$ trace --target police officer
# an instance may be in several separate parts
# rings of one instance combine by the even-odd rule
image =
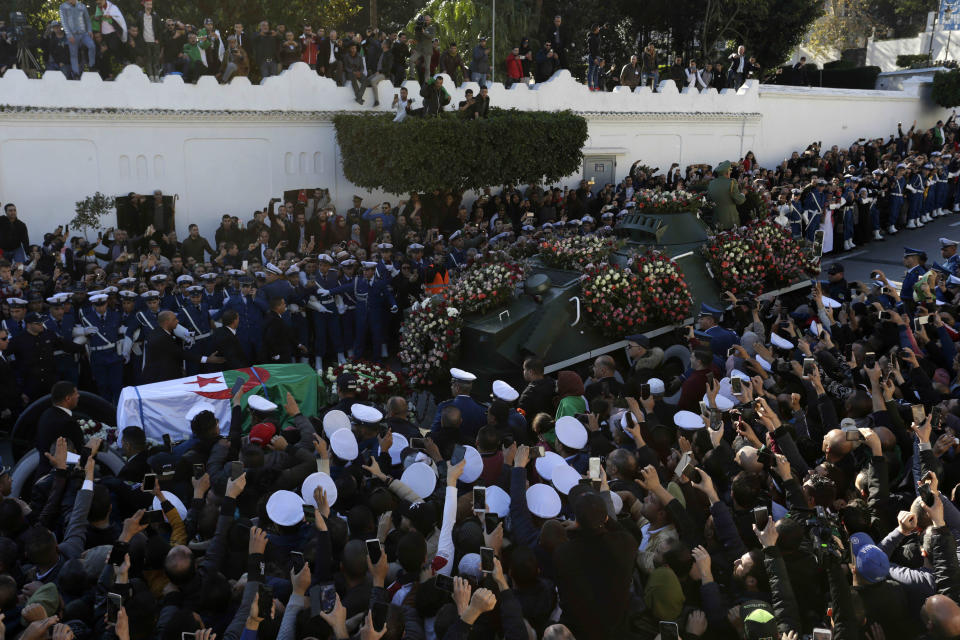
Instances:
[[[180,324],[192,334],[192,344],[188,344],[187,351],[198,356],[198,358],[186,360],[186,375],[194,375],[200,371],[200,358],[209,355],[210,345],[211,329],[209,310],[203,300],[203,287],[199,285],[191,285],[185,289],[186,296],[177,315]]]
[[[904,303],[908,312],[912,312],[914,297],[913,287],[918,281],[920,276],[927,271],[921,264],[921,257],[924,252],[908,247],[904,247],[903,259],[903,263],[907,270],[903,279],[900,294],[900,298]]]
[[[850,297],[849,291],[849,287],[845,278],[845,267],[839,262],[833,262],[826,271],[828,277],[826,289],[826,295],[836,300],[843,301],[848,301]]]
[[[335,297],[329,293],[322,295],[317,292],[309,295],[309,301],[305,304],[309,308],[314,340],[313,345],[314,365],[318,370],[322,369],[322,358],[329,351],[336,353],[339,364],[346,361],[341,336],[339,312]],[[327,254],[320,254],[317,259],[317,270],[306,283],[307,292],[312,288],[329,290],[338,287],[339,274],[332,266],[334,262],[333,258]]]
[[[844,185],[841,197],[842,199],[841,220],[844,250],[852,250],[856,246],[853,242],[853,238],[855,230],[855,225],[856,197],[854,189],[854,177],[848,174],[844,176]]]
[[[66,314],[65,305],[66,299],[62,293],[47,299],[49,310],[49,315],[44,321],[44,327],[59,337],[66,343],[73,343],[74,317]],[[76,348],[64,349],[61,345],[54,353],[59,380],[67,380],[77,385],[79,377],[79,370],[77,362]]]
[[[927,186],[927,177],[929,173],[929,168],[933,165],[924,165],[924,167],[917,171],[907,182],[906,187],[908,194],[908,217],[907,228],[914,229],[923,226],[923,206],[924,192]]]
[[[940,245],[941,255],[944,261],[943,266],[949,271],[950,275],[960,276],[960,256],[957,251],[958,246],[958,242],[944,237],[938,239]]]
[[[399,270],[394,262],[393,255],[393,245],[389,243],[382,243],[377,245],[379,256],[377,263],[376,275],[380,278],[390,280],[394,277],[399,274]]]
[[[44,327],[43,317],[39,313],[31,312],[24,317],[25,329],[10,341],[8,352],[13,358],[21,389],[33,402],[47,394],[52,386],[57,380],[58,372],[55,352],[59,350],[72,349],[73,343],[63,341],[58,335]]]
[[[231,295],[225,304],[224,310],[231,309],[236,311],[239,316],[239,323],[237,331],[237,336],[248,358],[252,362],[258,359],[260,351],[263,332],[263,313],[255,301],[255,280],[249,276],[245,276],[240,279],[239,286],[239,291],[237,295]]]
[[[790,228],[791,234],[794,238],[801,238],[804,222],[803,209],[801,199],[802,190],[795,188],[791,190],[791,196],[786,208],[785,214]]]
[[[24,319],[27,311],[28,302],[22,298],[16,297],[7,298],[7,303],[10,310],[10,318],[4,319],[0,322],[0,327],[7,331],[11,341],[20,333],[25,330],[25,323]]]
[[[466,252],[463,247],[464,243],[462,231],[458,230],[452,233],[449,238],[450,245],[446,265],[450,271],[457,272],[467,267],[467,257]]]
[[[293,285],[286,279],[283,270],[279,267],[269,262],[264,268],[266,278],[266,282],[257,290],[256,302],[264,315],[270,313],[270,301],[277,298],[282,298],[288,303],[297,303],[297,292]]]
[[[174,295],[169,293],[167,287],[168,276],[165,274],[156,274],[150,277],[151,286],[158,292],[160,300],[160,310],[170,310],[175,311],[179,310],[179,306]]]
[[[118,352],[117,343],[120,339],[120,313],[107,308],[108,296],[105,292],[90,296],[91,305],[80,311],[80,322],[86,335],[90,364],[99,395],[114,404],[118,402],[123,383],[122,376],[122,360]]]

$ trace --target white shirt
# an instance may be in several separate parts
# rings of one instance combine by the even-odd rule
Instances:
[[[69,409],[65,407],[58,405],[53,405],[55,406],[63,411],[68,415],[72,417],[72,411]]]
[[[745,55],[741,55],[739,58],[738,66],[737,67],[737,72],[741,74],[744,70],[745,60]]]
[[[101,20],[101,33],[107,35],[116,32],[118,27],[113,26],[118,24],[121,32],[121,40],[126,43],[127,37],[127,28],[125,20],[122,13],[119,8],[108,0],[105,7],[102,10],[104,16],[110,16],[113,20],[109,22],[105,20]]]
[[[155,43],[156,40],[153,28],[153,20],[152,18],[154,14],[150,13],[144,13],[143,30],[143,38],[146,43]]]
[[[652,530],[649,523],[646,524],[641,527],[642,539],[639,549],[641,551],[645,551],[653,535],[661,531],[666,528],[666,526],[659,528],[655,530]]]
[[[707,87],[702,78],[700,69],[693,69],[688,67],[686,70],[687,86],[691,88],[697,88],[697,84],[701,88]]]

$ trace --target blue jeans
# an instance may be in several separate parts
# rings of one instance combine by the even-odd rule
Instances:
[[[78,55],[80,46],[86,47],[88,57],[87,62],[88,68],[93,68],[95,61],[95,56],[96,48],[91,35],[85,32],[82,36],[74,36],[72,43],[68,38],[68,47],[70,52],[71,66],[74,76],[79,79],[80,73]]]
[[[651,73],[642,73],[642,84],[646,87],[649,80],[653,80],[653,86],[652,88],[655,92],[659,84],[659,71],[655,71]]]
[[[486,78],[486,74],[471,72],[470,77],[471,75],[471,81],[478,83],[481,87],[485,86]]]
[[[596,63],[591,61],[588,66],[587,83],[589,88],[594,89],[599,87],[599,67]]]

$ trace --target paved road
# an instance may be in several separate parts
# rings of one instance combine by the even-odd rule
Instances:
[[[912,230],[905,229],[892,236],[887,235],[883,241],[875,241],[856,247],[853,251],[828,254],[822,261],[823,279],[826,279],[825,271],[834,262],[839,261],[845,266],[845,276],[847,281],[868,281],[871,270],[881,269],[891,281],[901,281],[905,271],[902,263],[903,249],[906,246],[926,252],[928,256],[927,267],[931,266],[934,261],[942,262],[939,246],[938,238],[944,237],[960,241],[960,214],[953,213],[935,219],[920,229]]]

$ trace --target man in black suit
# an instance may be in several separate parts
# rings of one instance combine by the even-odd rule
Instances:
[[[568,68],[566,54],[566,50],[569,44],[566,30],[561,27],[562,19],[561,15],[556,15],[543,40],[552,44],[552,50],[555,51],[558,58],[559,68],[564,69]]]
[[[122,430],[122,452],[127,461],[117,475],[122,480],[140,483],[146,474],[151,473],[150,467],[147,461],[147,444],[145,434],[142,428],[137,426],[129,426]]]
[[[286,310],[286,301],[282,298],[274,298],[269,301],[270,312],[264,317],[264,330],[260,358],[261,362],[268,364],[284,364],[293,362],[294,353],[302,354],[307,352],[305,346],[297,342],[296,334],[287,323],[283,320],[282,315]]]
[[[249,362],[237,335],[237,331],[240,320],[238,312],[233,309],[226,309],[221,316],[222,326],[213,331],[212,339],[212,349],[223,357],[225,361],[220,369],[224,370],[239,369],[249,366]]]
[[[83,432],[73,415],[79,401],[79,391],[73,383],[68,381],[59,381],[53,385],[50,392],[52,405],[43,412],[38,421],[35,437],[35,446],[40,456],[37,478],[49,472],[50,467],[45,454],[50,453],[52,445],[56,442],[59,437],[65,437],[75,452],[79,453],[84,445]]]
[[[181,338],[175,334],[178,324],[178,318],[174,312],[166,310],[158,314],[157,327],[148,335],[145,345],[145,353],[143,375],[145,384],[180,378],[184,376],[183,361],[187,360],[203,364],[222,364],[225,360],[214,351],[210,356],[200,356],[193,352],[185,350],[182,345]]]

